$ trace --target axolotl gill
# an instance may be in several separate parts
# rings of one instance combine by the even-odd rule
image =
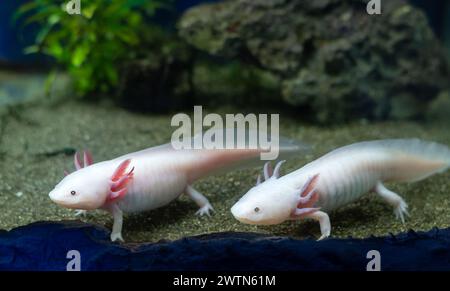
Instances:
[[[166,205],[185,192],[200,208],[196,213],[200,215],[208,215],[213,208],[207,198],[192,187],[193,183],[199,179],[214,173],[244,166],[249,166],[258,161],[261,153],[266,151],[260,148],[212,149],[175,149],[170,143],[163,145],[124,155],[115,159],[94,163],[90,153],[84,152],[83,162],[77,153],[74,159],[76,171],[70,174],[66,172],[66,176],[49,194],[50,199],[57,204],[67,208],[76,209],[81,213],[90,210],[100,209],[108,211],[112,214],[114,221],[111,236],[112,241],[123,240],[122,233],[123,213],[135,213],[154,209]],[[308,146],[285,139],[280,139],[278,154],[286,156],[308,150]]]
[[[308,218],[318,221],[320,225],[321,236],[318,240],[328,237],[331,231],[331,225],[328,213],[352,202],[369,192],[374,192],[393,207],[395,215],[404,223],[404,217],[408,214],[406,202],[397,194],[386,188],[384,184],[391,182],[413,182],[421,180],[434,174],[446,171],[450,165],[450,151],[447,146],[432,142],[428,142],[417,139],[390,139],[361,142],[336,149],[299,169],[280,177],[280,168],[283,162],[279,162],[272,172],[269,162],[264,167],[264,182],[258,177],[257,185],[250,189],[231,209],[233,216],[240,221],[247,224],[266,225],[278,224],[288,220],[294,220]]]

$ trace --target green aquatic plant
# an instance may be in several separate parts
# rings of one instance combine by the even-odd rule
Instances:
[[[66,10],[67,0],[36,0],[20,6],[14,19],[23,19],[23,25],[37,24],[39,29],[36,35],[34,44],[25,49],[25,53],[41,53],[53,57],[71,76],[77,93],[84,96],[93,93],[107,93],[119,83],[119,67],[126,61],[135,57],[140,45],[155,25],[149,24],[148,18],[154,15],[156,10],[163,8],[167,8],[170,1],[154,0],[97,0],[81,1],[80,14],[69,14]]]

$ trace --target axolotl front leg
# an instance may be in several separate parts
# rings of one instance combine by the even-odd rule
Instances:
[[[128,172],[125,171],[132,160],[128,159],[121,163],[114,173],[110,181],[110,192],[107,199],[104,209],[108,211],[112,214],[114,220],[111,234],[110,237],[112,242],[117,240],[124,241],[122,236],[123,214],[122,210],[119,207],[116,202],[123,198],[126,194],[128,190],[127,187],[128,183],[133,179],[134,173],[133,174],[134,168],[133,168]]]
[[[111,241],[114,241],[118,240],[123,242],[122,232],[123,218],[123,213],[121,209],[114,203],[105,207],[105,210],[109,211],[112,215],[114,220],[111,235]],[[210,216],[210,211],[214,210],[212,206],[206,197],[192,187],[192,186],[188,185],[185,190],[185,193],[201,208],[195,213],[201,216],[206,214],[206,215]]]
[[[293,212],[291,216],[292,219],[300,219],[309,218],[318,221],[320,225],[321,237],[317,240],[321,240],[330,236],[331,230],[331,225],[330,220],[328,214],[324,212],[319,210],[320,208],[314,207],[315,203],[319,200],[319,194],[315,188],[317,181],[319,177],[319,173],[308,179],[308,180],[300,191],[300,194],[297,201],[297,208]]]
[[[107,209],[112,215],[114,220],[111,235],[110,234],[111,241],[115,241],[118,240],[123,242],[124,241],[122,235],[123,216],[123,212],[122,211],[116,204],[111,204]]]

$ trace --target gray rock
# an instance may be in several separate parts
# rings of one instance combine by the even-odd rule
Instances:
[[[192,45],[211,54],[250,63],[279,76],[281,80],[281,93],[286,102],[312,114],[314,119],[321,122],[345,121],[356,118],[384,119],[388,118],[401,119],[421,118],[425,116],[427,105],[443,91],[449,88],[450,71],[444,51],[431,30],[423,13],[406,2],[399,0],[383,1],[382,15],[367,15],[366,10],[367,0],[321,0],[317,1],[285,0],[231,0],[218,3],[197,6],[187,11],[180,20],[178,26],[180,36]]]

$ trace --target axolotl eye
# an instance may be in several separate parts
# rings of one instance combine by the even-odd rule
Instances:
[[[73,196],[76,195],[76,191],[73,190],[69,193]]]
[[[257,213],[261,210],[260,209],[259,207],[255,207],[254,211]]]

